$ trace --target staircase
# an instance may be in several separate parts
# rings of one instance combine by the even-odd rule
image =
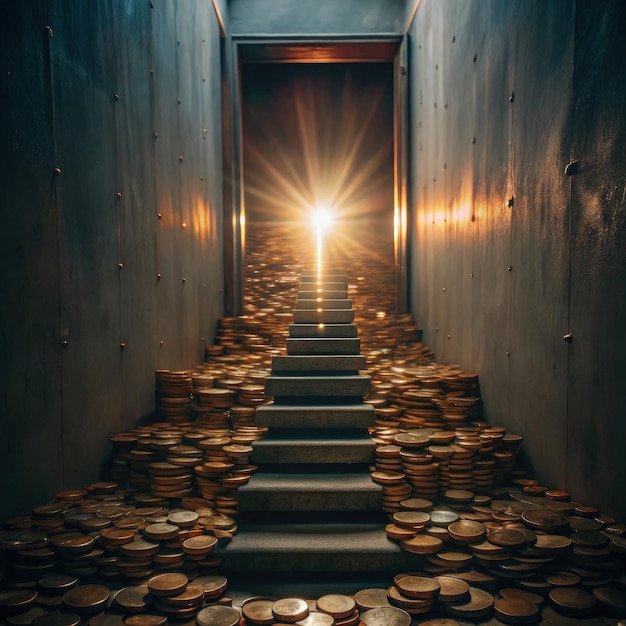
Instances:
[[[268,427],[268,437],[255,442],[251,461],[260,469],[238,493],[239,533],[218,552],[223,558],[222,570],[234,584],[253,581],[257,590],[260,583],[284,585],[285,581],[309,583],[338,581],[344,591],[356,591],[364,581],[388,581],[390,576],[415,564],[415,558],[387,539],[384,528],[386,520],[381,510],[382,488],[371,480],[369,467],[374,463],[375,448],[367,429],[374,424],[374,408],[362,401],[370,389],[371,378],[358,373],[366,367],[365,357],[360,354],[360,344],[345,276],[334,273],[318,277],[313,274],[303,275],[287,344],[287,355],[274,357],[271,374],[265,382],[266,395],[274,397],[273,403],[257,408],[256,425]]]

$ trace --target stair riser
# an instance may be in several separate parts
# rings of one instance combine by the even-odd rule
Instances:
[[[266,396],[296,398],[300,396],[327,398],[363,396],[371,391],[371,378],[367,376],[350,376],[324,377],[313,376],[309,377],[272,377],[267,378],[265,382],[265,392]]]
[[[293,315],[293,319],[294,323],[316,324],[320,323],[331,324],[350,324],[354,319],[354,311],[351,309],[344,309],[324,310],[319,307],[315,307],[321,310],[307,310],[309,309],[294,310]]]
[[[351,355],[358,355],[360,352],[360,339],[286,339],[287,355],[340,355],[344,354]]]
[[[298,295],[298,299],[315,299],[319,297],[326,299],[348,299],[348,294],[347,290],[327,290],[317,286],[309,291],[299,291]],[[321,289],[321,291],[317,290]]]
[[[330,372],[337,373],[355,373],[366,368],[366,360],[364,356],[360,355],[349,355],[337,356],[333,355],[327,356],[293,355],[291,356],[281,356],[273,357],[272,364],[272,370],[274,374],[307,372],[312,373]]]
[[[316,298],[312,299],[298,299],[296,302],[296,310],[316,310],[321,308],[322,310],[333,309],[352,309],[352,300],[348,299],[319,299]]]
[[[301,464],[324,463],[332,464],[339,463],[357,463],[370,464],[374,462],[375,456],[374,442],[370,441],[354,442],[329,443],[325,445],[312,445],[308,442],[295,443],[291,442],[284,443],[279,441],[263,440],[255,442],[251,462],[258,465],[267,464]]]
[[[331,325],[309,324],[294,324],[289,326],[289,334],[291,338],[355,338],[359,335],[356,325],[351,324]]]
[[[375,412],[372,406],[367,404],[360,404],[344,406],[305,406],[293,407],[281,405],[269,404],[256,408],[255,419],[257,426],[270,428],[317,429],[346,429],[350,428],[365,429],[375,425]]]
[[[343,492],[308,492],[297,489],[279,492],[271,491],[247,491],[242,493],[240,488],[238,500],[238,511],[247,512],[271,510],[277,512],[288,511],[378,511],[381,507],[381,493],[376,491],[353,492],[349,493]]]

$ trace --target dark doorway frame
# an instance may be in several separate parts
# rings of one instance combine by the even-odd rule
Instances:
[[[225,198],[224,215],[225,231],[230,235],[225,243],[225,278],[233,287],[227,290],[225,309],[228,314],[239,315],[243,310],[243,289],[245,250],[245,228],[244,171],[242,140],[241,70],[242,63],[361,63],[384,62],[393,63],[394,134],[394,257],[396,276],[396,306],[399,313],[407,313],[408,301],[407,258],[408,234],[407,203],[408,142],[407,56],[406,36],[357,36],[319,37],[232,37],[232,62],[229,73],[230,87],[230,122],[228,130],[230,137],[232,176],[230,198]]]

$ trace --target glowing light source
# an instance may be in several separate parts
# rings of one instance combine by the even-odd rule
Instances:
[[[326,206],[320,205],[315,210],[312,216],[312,219],[314,227],[319,234],[327,232],[332,228],[334,220],[331,210]]]

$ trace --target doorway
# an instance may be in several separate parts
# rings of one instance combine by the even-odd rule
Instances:
[[[240,234],[235,246],[240,248],[239,275],[234,278],[241,286],[247,272],[255,272],[256,245],[271,245],[276,250],[293,244],[303,266],[311,267],[315,252],[314,219],[322,213],[333,222],[324,238],[328,257],[352,272],[380,278],[382,290],[391,290],[390,310],[404,313],[406,300],[405,260],[406,256],[406,219],[397,219],[406,184],[398,176],[407,169],[398,160],[407,158],[401,148],[406,129],[400,127],[403,91],[398,88],[399,59],[402,41],[394,41],[301,43],[240,42],[235,46],[238,82],[238,176],[240,192],[237,197],[233,223]]]

